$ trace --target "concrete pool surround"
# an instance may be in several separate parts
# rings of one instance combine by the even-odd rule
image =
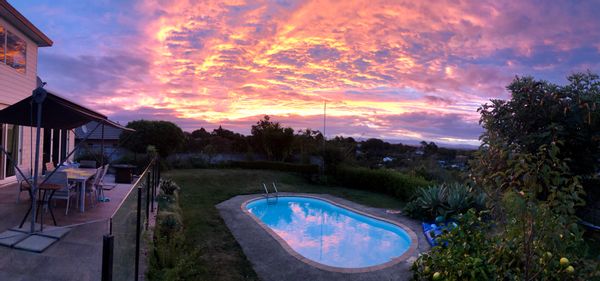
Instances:
[[[269,281],[304,281],[308,280],[315,281],[323,280],[366,281],[393,280],[412,280],[411,266],[420,253],[428,251],[430,247],[423,235],[416,235],[421,228],[421,223],[402,214],[384,209],[371,207],[359,204],[352,201],[327,194],[318,194],[279,192],[280,197],[295,196],[314,198],[325,201],[359,214],[401,227],[409,234],[411,241],[410,249],[400,256],[386,263],[367,268],[338,269],[329,267],[309,260],[298,254],[276,235],[271,234],[269,227],[256,221],[258,219],[244,210],[244,206],[252,201],[264,198],[262,194],[237,195],[216,205],[219,212],[226,225],[246,256],[260,280]]]

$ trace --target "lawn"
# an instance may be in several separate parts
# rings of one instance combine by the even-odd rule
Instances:
[[[186,240],[191,245],[195,245],[202,253],[197,265],[205,271],[207,276],[199,276],[198,280],[259,280],[241,249],[219,215],[215,205],[232,197],[241,194],[261,193],[263,182],[269,184],[274,180],[281,192],[326,193],[347,199],[362,204],[375,207],[394,209],[399,209],[403,207],[404,203],[393,197],[376,193],[339,187],[325,186],[312,183],[300,176],[289,173],[259,170],[217,169],[197,169],[193,170],[175,170],[165,173],[163,177],[173,179],[181,187],[180,202],[183,212]]]

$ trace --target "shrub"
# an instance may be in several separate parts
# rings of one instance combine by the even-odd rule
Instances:
[[[339,184],[347,187],[385,193],[399,198],[405,200],[409,199],[417,188],[426,186],[430,183],[421,177],[407,175],[393,170],[385,169],[371,169],[359,167],[338,166],[335,171],[334,177]]]
[[[420,256],[412,267],[414,280],[430,280],[437,271],[442,280],[592,280],[598,276],[598,265],[584,259],[585,250],[581,236],[575,224],[570,227],[563,227],[560,217],[554,213],[544,204],[531,204],[521,199],[507,198],[511,205],[517,205],[514,216],[504,226],[493,226],[482,219],[482,214],[471,209],[458,219],[458,226],[437,238],[440,243],[429,252]],[[508,197],[518,196],[514,194]]]
[[[150,260],[150,267],[147,274],[148,280],[173,281],[194,280],[206,271],[204,268],[198,266],[197,261],[201,258],[198,249],[189,247],[185,240],[184,227],[178,197],[179,187],[171,179],[161,180],[161,189],[162,193],[158,196],[159,212],[156,227],[154,234],[154,241],[152,253]]]
[[[87,150],[82,153],[77,153],[77,155],[74,160],[76,161],[74,162],[78,162],[82,160],[89,160],[96,161],[98,167],[103,159],[105,164],[109,163],[108,155],[100,153],[100,151],[95,151]]]
[[[141,174],[146,167],[147,167],[150,162],[150,159],[148,155],[144,154],[136,154],[138,155],[131,154],[127,154],[114,161],[113,164],[127,164],[136,166],[135,171],[136,174]]]
[[[486,194],[477,192],[472,188],[466,185],[456,183],[448,185],[446,184],[430,186],[425,188],[421,188],[417,190],[413,200],[407,204],[404,210],[410,216],[417,219],[432,220],[438,216],[448,217],[465,211],[471,208],[475,208],[481,211],[485,206]]]
[[[187,169],[208,168],[209,166],[208,157],[204,155],[200,154],[174,154],[167,157],[165,161],[167,166],[171,168],[178,169]]]
[[[293,172],[304,174],[315,174],[319,172],[319,165],[302,164],[288,163],[284,162],[266,161],[231,161],[227,164],[231,167],[246,169],[276,170],[278,171]]]
[[[172,195],[181,188],[179,188],[179,187],[175,182],[170,179],[161,179],[160,182],[160,190],[166,195]]]
[[[169,238],[177,233],[183,229],[183,224],[182,219],[180,214],[175,212],[170,212],[162,211],[157,217],[159,223],[158,226],[158,231],[161,237],[165,237]]]

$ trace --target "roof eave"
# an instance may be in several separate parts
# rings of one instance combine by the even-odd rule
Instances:
[[[26,18],[11,5],[5,0],[0,0],[0,15],[13,25],[14,27],[18,29],[26,35],[32,40],[40,47],[48,47],[53,45],[53,41],[41,31],[36,27]]]

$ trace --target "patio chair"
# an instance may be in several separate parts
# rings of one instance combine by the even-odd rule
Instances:
[[[70,204],[70,198],[77,193],[74,190],[75,186],[69,183],[68,178],[66,172],[56,171],[51,177],[46,180],[43,185],[55,185],[61,187],[55,191],[48,200],[66,200],[66,206],[65,215],[68,215],[68,212]]]
[[[104,193],[105,186],[108,185],[104,183],[104,178],[109,168],[109,164],[107,164],[102,167],[103,171],[98,182],[98,187],[99,199],[100,197],[103,202],[105,198]]]
[[[19,191],[17,195],[17,203],[21,202],[20,201],[20,195],[22,191],[27,191],[29,192],[31,187],[28,183],[27,181],[31,182],[32,178],[30,170],[24,167],[19,167],[19,169],[24,173],[22,174],[18,171],[16,167],[15,168],[15,173],[16,177],[19,187]]]
[[[79,168],[96,168],[96,161],[92,160],[81,160],[79,166]]]
[[[86,182],[85,192],[87,197],[88,193],[90,195],[90,199],[92,202],[93,207],[95,207],[98,200],[99,192],[99,184],[103,173],[103,167],[99,167],[101,168],[98,168],[95,175],[90,181]],[[94,195],[94,197],[91,196]],[[91,199],[93,198],[94,200]]]

